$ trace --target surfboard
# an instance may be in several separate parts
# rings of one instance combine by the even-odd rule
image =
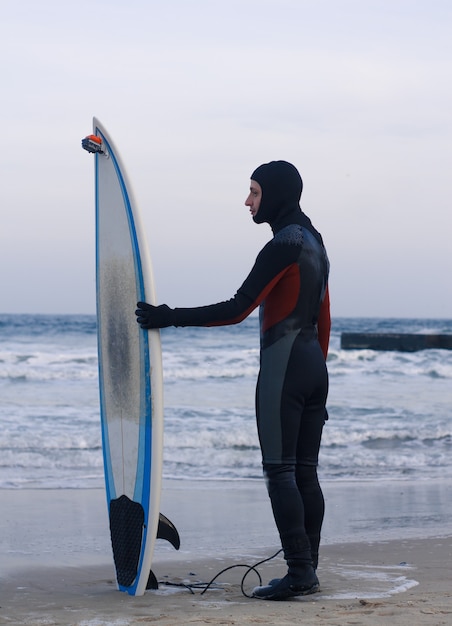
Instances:
[[[146,589],[159,587],[151,568],[156,538],[166,538],[178,550],[180,542],[176,528],[160,511],[163,452],[163,379],[160,335],[158,330],[143,331],[137,323],[134,311],[138,300],[156,304],[153,274],[150,257],[139,211],[128,176],[117,148],[100,121],[93,118],[93,134],[82,140],[82,148],[94,154],[95,161],[96,271],[97,336],[98,342],[100,408],[104,471],[111,540],[118,589],[133,595],[143,595]]]

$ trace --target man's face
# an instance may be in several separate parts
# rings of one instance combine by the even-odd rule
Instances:
[[[250,192],[246,200],[245,205],[249,207],[251,215],[254,219],[259,209],[262,197],[262,190],[260,185],[255,180],[251,180],[250,188]]]

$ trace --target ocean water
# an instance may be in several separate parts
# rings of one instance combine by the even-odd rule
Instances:
[[[328,363],[330,382],[328,409],[329,419],[324,430],[319,469],[320,478],[331,480],[452,478],[452,351],[434,350],[406,353],[340,349],[340,332],[369,332],[452,333],[452,320],[334,318]],[[95,316],[0,315],[0,488],[86,488],[103,486],[103,464],[100,427]],[[257,317],[252,317],[237,326],[204,329],[200,328],[163,329],[162,336],[165,395],[165,424],[164,477],[180,479],[260,479],[262,475],[254,413],[254,390],[258,369],[259,345]]]

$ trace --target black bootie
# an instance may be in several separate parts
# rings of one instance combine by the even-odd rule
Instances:
[[[312,565],[307,564],[303,567],[289,568],[287,575],[280,579],[273,579],[268,585],[256,587],[253,591],[253,597],[265,600],[283,600],[297,596],[308,595],[319,591],[319,582]]]
[[[288,573],[282,579],[273,579],[268,585],[256,587],[253,591],[253,597],[266,600],[282,600],[298,596],[311,594],[319,591],[319,581],[312,564],[309,542],[296,539],[289,542],[283,540],[283,545],[285,557],[288,567]]]

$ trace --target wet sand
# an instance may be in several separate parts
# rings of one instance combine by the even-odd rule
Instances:
[[[264,483],[215,481],[198,482],[164,481],[161,510],[176,524],[181,536],[181,549],[177,552],[162,540],[157,542],[153,569],[160,583],[159,590],[147,592],[140,598],[116,591],[104,491],[96,490],[0,490],[0,624],[33,624],[94,626],[157,623],[163,626],[186,624],[242,625],[253,624],[362,624],[439,625],[452,623],[452,487],[451,483],[409,482],[356,482],[323,484],[327,506],[319,568],[320,593],[283,602],[270,602],[247,598],[241,591],[241,582],[248,568],[236,566],[220,575],[213,586],[203,593],[201,588],[190,590],[186,585],[209,582],[222,570],[233,565],[252,565],[274,554],[279,547]],[[257,568],[264,583],[285,573],[283,558],[278,556]],[[251,571],[243,582],[243,591],[249,594],[259,582],[258,575]]]

